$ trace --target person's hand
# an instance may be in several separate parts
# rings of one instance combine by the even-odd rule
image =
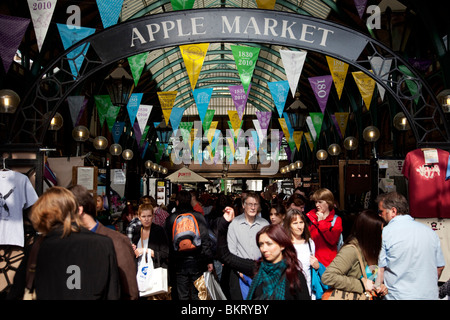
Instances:
[[[311,255],[310,258],[310,265],[316,270],[318,270],[320,266],[319,262],[317,258],[315,256]]]
[[[319,211],[316,212],[318,219],[318,221],[324,220],[324,213]]]
[[[385,296],[388,292],[388,291],[387,287],[383,284],[382,284],[378,287],[374,287],[373,291],[375,292],[378,297],[382,297]]]
[[[224,212],[223,217],[224,217],[226,221],[230,222],[234,219],[235,215],[234,210],[232,207],[227,206],[223,211]]]
[[[374,282],[373,281],[368,279],[363,278],[361,279],[364,285],[365,291],[371,292],[372,291],[375,289],[374,284]]]

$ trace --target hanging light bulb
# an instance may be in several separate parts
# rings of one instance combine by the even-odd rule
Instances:
[[[393,125],[397,130],[402,131],[406,131],[410,129],[411,128],[407,119],[404,113],[402,112],[400,112],[396,114],[393,119]]]
[[[147,160],[145,163],[145,168],[151,170],[153,163],[151,160]]]
[[[297,170],[302,169],[303,165],[302,161],[298,160],[294,163],[295,165],[295,169]]]
[[[380,136],[380,132],[378,128],[374,126],[369,126],[365,128],[363,132],[363,137],[365,141],[370,142],[374,142],[378,140]]]
[[[341,152],[341,148],[339,144],[333,143],[335,144],[331,144],[328,148],[328,153],[332,156],[336,156],[340,154]]]
[[[115,156],[119,156],[122,152],[122,148],[120,144],[113,144],[111,145],[109,150],[110,150],[111,155]]]
[[[327,151],[323,149],[321,149],[317,151],[316,156],[318,160],[322,161],[327,159],[328,155]]]
[[[72,132],[72,136],[74,140],[78,142],[82,142],[86,141],[89,137],[89,132],[88,128],[82,125],[75,127]]]
[[[95,148],[95,149],[99,150],[103,150],[107,148],[108,144],[108,140],[103,136],[98,136],[94,139],[93,144]]]
[[[63,118],[60,113],[57,112],[52,118],[49,125],[48,130],[53,131],[58,131],[62,127],[64,122],[63,119]],[[50,112],[44,115],[44,118],[47,119],[50,117]]]
[[[358,141],[356,137],[350,136],[344,140],[344,148],[347,150],[355,150],[358,146]]]
[[[130,149],[125,149],[122,154],[122,157],[126,160],[131,160],[133,158],[134,154],[132,150]]]

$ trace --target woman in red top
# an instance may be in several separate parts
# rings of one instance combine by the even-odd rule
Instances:
[[[325,188],[323,188],[314,192],[312,199],[315,203],[316,208],[308,212],[307,215],[310,221],[309,229],[311,234],[311,237],[314,241],[316,248],[316,257],[326,268],[337,254],[337,246],[340,235],[343,230],[341,217],[337,216],[333,227],[332,222],[335,215],[334,205],[335,205],[334,197],[331,191]]]

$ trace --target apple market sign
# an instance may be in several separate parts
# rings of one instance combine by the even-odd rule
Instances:
[[[357,59],[369,40],[363,35],[341,26],[311,17],[269,10],[249,9],[245,10],[229,8],[225,9],[204,9],[179,11],[143,17],[125,22],[100,37],[91,40],[91,44],[102,60],[109,61],[141,52],[153,50],[165,47],[202,42],[245,42],[274,44],[327,53],[353,61]]]

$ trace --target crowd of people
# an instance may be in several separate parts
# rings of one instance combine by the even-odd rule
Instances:
[[[137,205],[126,212],[127,221],[123,233],[105,227],[100,220],[104,221],[104,212],[99,212],[94,198],[82,185],[69,188],[53,187],[47,190],[32,207],[30,217],[33,226],[39,235],[27,252],[15,276],[8,299],[22,299],[25,291],[30,289],[29,273],[33,270],[34,280],[31,285],[37,299],[122,299],[126,300],[147,299],[140,296],[136,278],[138,261],[147,253],[152,259],[155,267],[168,268],[169,292],[161,295],[159,299],[186,300],[199,300],[198,289],[195,283],[205,272],[212,272],[226,297],[231,300],[295,300],[326,299],[333,289],[357,293],[369,292],[373,299],[438,299],[449,294],[447,283],[439,287],[438,280],[445,264],[439,238],[433,230],[416,221],[409,215],[407,198],[396,192],[382,194],[377,198],[378,210],[367,209],[357,214],[348,235],[343,239],[343,223],[332,192],[324,188],[307,195],[298,187],[292,195],[259,193],[244,190],[241,194],[213,194],[182,190],[172,197],[167,205],[158,205],[152,196],[143,196]],[[188,244],[192,247],[185,250],[186,242],[175,237],[175,226],[180,216],[189,215],[197,227],[198,237]],[[37,247],[37,259],[31,259]]]

